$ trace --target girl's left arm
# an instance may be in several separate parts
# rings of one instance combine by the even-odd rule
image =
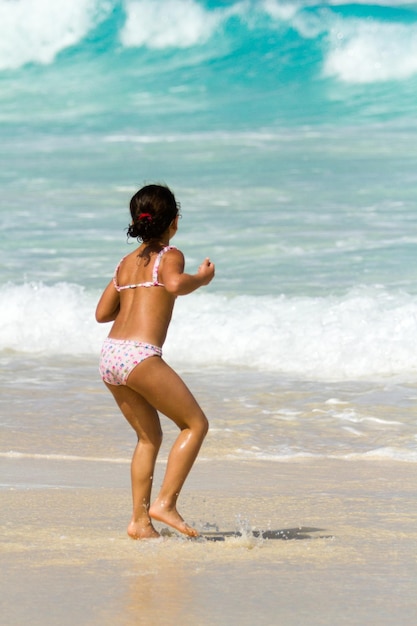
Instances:
[[[97,305],[95,316],[97,322],[102,323],[110,322],[115,320],[120,310],[120,297],[119,293],[114,286],[113,281],[110,281],[103,293]]]

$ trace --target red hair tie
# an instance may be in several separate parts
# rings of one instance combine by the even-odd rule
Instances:
[[[148,213],[140,213],[138,217],[138,221],[140,221],[142,219],[146,219],[150,222],[154,221],[153,220],[152,215]]]

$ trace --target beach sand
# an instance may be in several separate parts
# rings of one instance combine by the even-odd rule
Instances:
[[[0,584],[2,599],[0,622],[5,625],[138,625],[276,625],[414,625],[417,621],[417,544],[416,513],[417,489],[414,464],[386,461],[327,460],[279,462],[197,461],[180,499],[180,509],[187,521],[206,531],[241,531],[241,537],[226,537],[223,541],[189,540],[174,534],[155,541],[133,542],[125,533],[130,511],[129,464],[17,456],[1,456],[1,555]],[[252,536],[251,530],[272,530],[307,528],[291,540],[267,539]],[[165,463],[158,464],[155,481],[160,482]]]

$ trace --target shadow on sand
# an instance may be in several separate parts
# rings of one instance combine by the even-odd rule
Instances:
[[[299,527],[298,528],[258,531],[256,530],[245,533],[238,531],[218,531],[204,532],[199,536],[202,538],[209,541],[224,541],[228,538],[250,537],[268,540],[301,540],[317,538],[325,539],[333,538],[333,535],[318,535],[312,536],[312,533],[324,532],[324,529],[309,527]]]

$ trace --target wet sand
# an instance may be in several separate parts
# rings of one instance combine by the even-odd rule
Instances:
[[[414,464],[393,462],[334,460],[287,462],[198,461],[188,481],[179,504],[184,517],[201,531],[226,533],[223,541],[189,540],[174,534],[152,542],[132,542],[125,533],[130,513],[129,467],[127,463],[0,457],[2,528],[0,583],[2,591],[1,625],[138,625],[276,625],[414,625],[417,620],[417,485]],[[263,539],[261,530],[278,537],[273,531],[302,528],[308,531],[294,534],[295,539]],[[160,480],[164,467],[163,462],[157,467],[156,483]],[[239,538],[227,535],[239,530]]]

